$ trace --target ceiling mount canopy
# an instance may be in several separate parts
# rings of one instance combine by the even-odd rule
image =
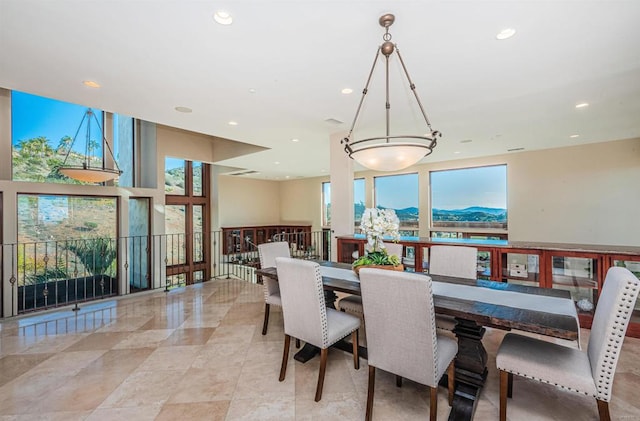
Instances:
[[[122,173],[117,164],[110,146],[105,137],[100,123],[91,108],[87,108],[78,128],[71,142],[63,163],[58,169],[58,172],[68,177],[82,182],[95,183],[105,182],[119,177]],[[101,145],[91,138],[91,131],[92,117],[97,125],[103,148],[108,152],[108,156],[104,153],[102,157],[92,155],[93,151],[100,150]],[[83,152],[73,149],[76,140],[82,128],[86,122],[86,127],[85,131],[86,135],[84,147],[79,149]],[[115,168],[107,168],[107,157],[112,162]],[[77,162],[76,165],[70,163]]]
[[[385,14],[379,18],[379,24],[385,28],[382,45],[378,49],[364,89],[352,124],[348,134],[342,141],[346,153],[364,167],[374,170],[383,171],[398,171],[415,164],[424,157],[431,154],[437,143],[437,138],[442,136],[440,132],[433,130],[416,91],[415,86],[410,77],[397,45],[392,42],[389,27],[395,22],[395,16],[391,14]],[[421,112],[428,130],[427,134],[401,135],[390,135],[390,128],[389,73],[389,59],[396,52],[404,74]],[[362,139],[353,139],[352,135],[369,88],[372,76],[381,53],[385,58],[386,106],[386,131],[384,135]]]

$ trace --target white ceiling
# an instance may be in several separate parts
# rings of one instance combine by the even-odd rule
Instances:
[[[382,41],[383,30],[378,24],[378,17],[387,12],[397,15],[391,30],[434,128],[445,134],[427,162],[499,154],[518,147],[528,150],[640,137],[640,1],[404,1],[256,0],[252,1],[36,0],[0,0],[0,86],[87,105],[155,122],[270,148],[266,151],[223,161],[221,165],[258,171],[257,178],[309,177],[326,174],[329,167],[329,134],[349,129],[377,47]],[[419,134],[427,131],[409,97],[407,86],[394,79],[391,88],[391,134]],[[384,121],[383,74],[376,72],[355,134],[369,134]],[[218,9],[225,9],[235,18],[232,26],[220,26],[211,17]],[[518,30],[510,40],[498,41],[494,35],[507,26]],[[103,86],[97,90],[82,85],[82,80],[95,80]],[[190,114],[175,112],[176,105],[194,109]],[[354,89],[353,95],[340,94],[345,86]],[[329,117],[345,122],[340,125],[326,123]],[[581,101],[591,104],[585,109],[574,108]],[[392,74],[398,75],[398,65],[391,65]]]

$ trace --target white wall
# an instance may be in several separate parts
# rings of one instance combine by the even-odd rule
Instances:
[[[639,245],[640,241],[640,139],[612,142],[514,155],[508,166],[508,179],[509,233],[512,240],[580,243],[584,244]]]
[[[280,216],[283,221],[291,222],[295,221],[312,225],[312,231],[318,231],[322,229],[321,223],[322,207],[322,182],[329,181],[328,177],[308,178],[280,182]]]
[[[227,175],[221,175],[218,179],[218,220],[220,228],[225,227],[278,224],[283,221],[281,217],[280,183],[275,181],[259,180]]]

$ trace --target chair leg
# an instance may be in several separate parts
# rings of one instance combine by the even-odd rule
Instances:
[[[270,308],[270,304],[266,303],[265,302],[265,307],[264,320],[263,324],[262,335],[266,335],[267,331],[269,318]]]
[[[321,400],[324,380],[326,369],[327,360],[328,354],[328,350],[328,348],[321,349],[321,355],[320,366],[316,391],[315,397],[315,401],[318,402]]]
[[[513,373],[510,373],[509,371],[508,376],[507,397],[510,398],[512,398],[513,392]]]
[[[430,421],[437,421],[437,386],[435,387],[430,387]]]
[[[499,412],[500,416],[499,417],[500,421],[506,421],[506,414],[508,383],[509,373],[505,371],[500,370],[500,389],[499,396],[500,394],[499,403],[500,401],[499,408]]]
[[[358,330],[355,330],[352,334],[352,344],[353,348],[354,368],[359,371],[359,339]]]
[[[290,336],[285,334],[285,339],[284,343],[283,356],[281,367],[279,380],[280,382],[284,381],[285,378],[288,359],[288,355],[290,346],[290,341],[291,337]]]
[[[452,360],[448,368],[448,374],[447,372],[448,380],[448,398],[449,406],[452,406],[454,396],[455,388],[455,367],[454,360]]]
[[[401,388],[402,386],[402,380],[403,380],[402,376],[396,375],[396,387]]]
[[[371,421],[372,415],[372,411],[374,395],[375,383],[375,367],[370,365],[369,365],[368,388],[367,401],[366,410],[365,421]]]
[[[299,349],[301,345],[300,340],[301,339],[296,338],[295,340],[295,344],[296,348],[298,348]]]
[[[611,420],[609,410],[608,402],[596,399],[597,403],[600,421],[609,421]]]

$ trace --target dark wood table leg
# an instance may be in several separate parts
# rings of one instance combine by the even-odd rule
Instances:
[[[480,393],[487,377],[487,353],[482,343],[482,339],[486,329],[472,321],[457,318],[457,324],[453,331],[456,335],[458,340],[458,352],[455,362],[455,377],[456,389],[450,414],[448,420],[453,421],[472,420]]]
[[[305,363],[320,353],[320,349],[313,345],[307,343],[294,355],[294,359],[302,363]],[[337,297],[334,291],[326,290],[324,291],[325,297],[325,303],[328,308],[336,309],[335,305],[335,301]]]

